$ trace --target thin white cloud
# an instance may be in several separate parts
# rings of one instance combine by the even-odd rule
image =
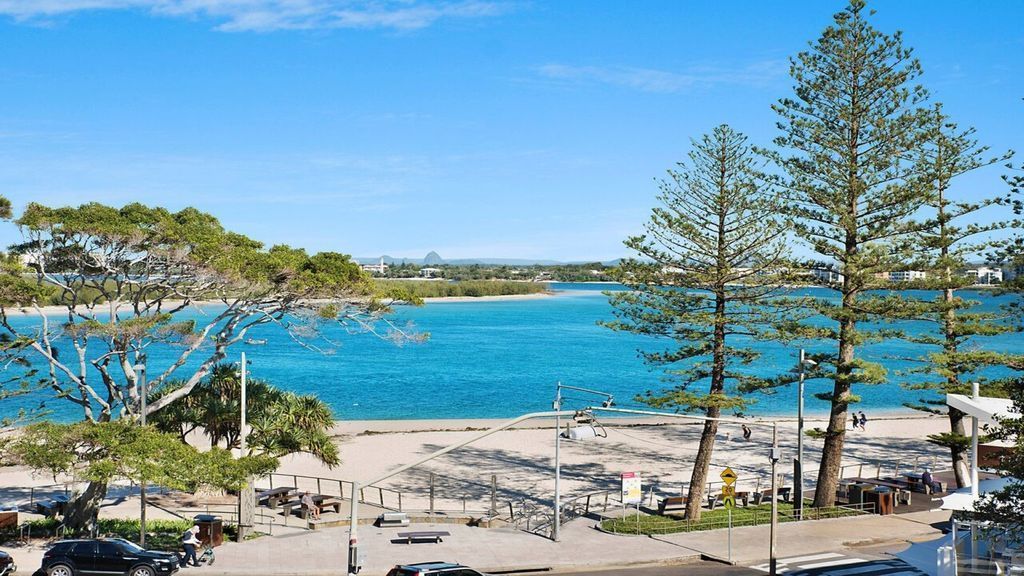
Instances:
[[[217,22],[216,28],[225,31],[258,31],[335,29],[340,28],[410,30],[425,28],[445,19],[470,19],[496,16],[511,11],[512,4],[501,0],[459,0],[436,2],[416,0],[0,0],[0,16],[6,16],[23,23],[48,23],[54,19],[83,12],[133,10],[164,17],[207,18]]]
[[[726,84],[762,86],[783,77],[787,71],[787,63],[781,60],[765,60],[734,69],[704,66],[691,68],[682,72],[623,66],[577,66],[554,63],[546,64],[536,68],[536,73],[544,79],[567,84],[606,84],[655,93],[678,93],[698,87]]]

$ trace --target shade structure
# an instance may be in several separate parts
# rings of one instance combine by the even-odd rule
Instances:
[[[977,418],[981,425],[998,425],[998,419],[1008,419],[1020,417],[1020,414],[1012,412],[1012,400],[1003,398],[985,397],[975,397],[957,394],[946,394],[946,401],[947,405],[960,411],[971,417]]]
[[[958,511],[974,511],[974,506],[975,502],[972,496],[972,492],[971,487],[966,487],[957,490],[949,495],[942,498],[942,504],[939,509]],[[1012,477],[1001,477],[992,479],[980,480],[978,487],[978,492],[979,496],[983,496],[987,493],[1000,490],[1010,483],[1017,480]]]
[[[893,554],[897,558],[930,576],[939,576],[938,565],[938,549],[942,546],[952,546],[953,542],[953,535],[950,533],[935,539],[923,542],[912,543],[910,547],[903,551]]]

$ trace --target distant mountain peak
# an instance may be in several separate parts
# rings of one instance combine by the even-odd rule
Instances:
[[[436,265],[443,264],[444,260],[435,251],[431,251],[423,258],[423,263],[426,265]]]

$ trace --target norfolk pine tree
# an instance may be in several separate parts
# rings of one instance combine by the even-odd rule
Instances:
[[[794,233],[825,260],[836,261],[841,281],[830,286],[840,297],[839,304],[817,299],[809,307],[831,322],[824,327],[795,322],[779,326],[784,338],[802,337],[832,339],[836,346],[834,354],[815,355],[816,361],[832,366],[833,393],[824,395],[831,405],[813,506],[832,506],[839,478],[848,407],[857,400],[852,391],[853,385],[883,383],[885,368],[857,357],[857,346],[886,335],[864,331],[863,322],[900,313],[900,301],[864,294],[877,283],[876,274],[896,268],[890,244],[913,230],[909,218],[926,199],[912,161],[922,141],[921,112],[913,108],[927,96],[922,87],[910,85],[920,75],[920,64],[903,45],[900,33],[885,35],[868,23],[864,0],[852,0],[807,51],[799,53],[790,63],[796,94],[775,104],[781,135],[775,139],[776,150],[768,152],[782,170],[785,214],[794,219]]]
[[[964,299],[958,293],[973,282],[960,272],[968,266],[968,259],[994,248],[991,233],[1016,225],[1014,220],[999,220],[986,224],[976,223],[978,213],[987,208],[1012,205],[1011,194],[958,202],[950,200],[950,189],[958,176],[1009,158],[1009,154],[986,158],[987,148],[978,145],[973,128],[962,130],[943,113],[941,105],[936,105],[927,116],[928,139],[921,151],[918,167],[930,191],[927,205],[931,214],[914,238],[914,247],[918,257],[912,268],[926,272],[926,278],[908,283],[905,287],[938,291],[933,300],[916,302],[919,310],[914,317],[934,325],[933,331],[904,336],[908,341],[938,349],[918,358],[909,359],[924,364],[907,372],[930,375],[927,380],[902,384],[909,389],[934,391],[940,394],[971,394],[971,381],[984,381],[978,371],[988,366],[1008,365],[1015,356],[976,348],[978,338],[1019,331],[1015,323],[1007,321],[1007,313],[971,311],[980,302]],[[932,442],[949,448],[957,486],[964,487],[970,483],[967,466],[967,448],[970,440],[966,435],[963,413],[953,408],[946,408],[951,432],[929,436]],[[942,413],[936,406],[945,405],[944,397],[940,400],[921,399],[920,404],[907,404],[912,408],[933,413]],[[982,382],[987,390],[984,395],[1003,395],[998,389],[1006,384],[1005,378]],[[969,218],[970,224],[960,224]]]
[[[623,261],[616,276],[631,290],[609,294],[616,320],[604,323],[609,328],[675,341],[676,347],[660,351],[640,351],[647,364],[666,367],[668,380],[675,383],[675,388],[656,394],[650,392],[638,399],[652,406],[703,411],[710,419],[719,417],[723,409],[740,409],[747,401],[727,392],[727,382],[737,387],[759,387],[759,379],[741,370],[759,356],[742,342],[756,336],[760,326],[768,322],[761,305],[778,294],[781,283],[777,274],[786,265],[785,227],[770,215],[777,212],[776,198],[755,166],[757,160],[743,136],[724,124],[693,143],[688,163],[680,163],[660,185],[659,206],[653,209],[644,235],[631,237],[624,242],[641,257]],[[690,481],[686,517],[699,520],[718,423],[709,419],[704,425]]]

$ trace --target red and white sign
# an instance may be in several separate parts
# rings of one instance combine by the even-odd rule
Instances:
[[[621,474],[621,499],[623,504],[638,504],[642,502],[642,478],[640,473],[636,472],[627,472]]]

